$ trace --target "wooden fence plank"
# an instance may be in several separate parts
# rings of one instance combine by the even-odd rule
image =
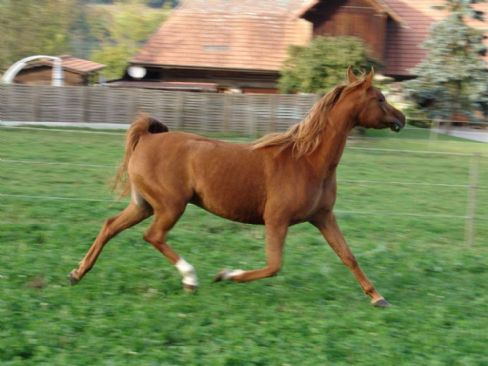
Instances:
[[[315,95],[255,95],[177,92],[129,88],[113,88],[105,86],[78,87],[68,86],[62,87],[13,85],[0,85],[0,105],[1,120],[22,121],[113,123],[129,124],[137,113],[145,112],[164,122],[170,129],[182,129],[200,132],[227,132],[251,135],[260,135],[274,131],[283,131],[293,124],[299,122],[306,114],[316,99]]]

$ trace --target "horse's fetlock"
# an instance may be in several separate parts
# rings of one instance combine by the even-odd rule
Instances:
[[[373,296],[371,295],[376,292],[375,288],[373,288],[375,287],[371,285],[364,288],[364,293],[369,296]]]
[[[178,270],[184,279],[182,281],[185,286],[191,286],[196,287],[198,284],[198,280],[196,274],[196,272],[193,266],[181,257],[180,258],[176,263],[175,265]]]
[[[272,267],[268,269],[268,273],[270,277],[272,277],[277,276],[281,269],[281,267],[279,266],[275,267]]]

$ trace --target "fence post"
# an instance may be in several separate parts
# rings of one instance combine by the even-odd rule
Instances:
[[[247,117],[248,133],[250,137],[255,138],[257,135],[257,123],[256,119],[255,110],[256,98],[252,95],[243,95],[242,97],[247,99],[247,103],[245,103],[246,107]]]
[[[470,246],[474,245],[475,239],[475,230],[476,208],[477,191],[479,183],[479,168],[481,155],[478,153],[472,155],[470,165],[469,175],[468,198],[466,215],[465,234],[465,242]]]
[[[278,100],[277,102],[278,95],[276,94],[270,94],[271,101],[270,102],[270,121],[267,133],[275,132],[277,127],[277,106]]]
[[[438,119],[436,117],[432,122],[432,124],[430,130],[430,136],[429,141],[432,142],[437,142],[438,136],[438,135],[440,132],[440,124]]]
[[[32,89],[34,91],[33,95],[34,94],[32,103],[33,111],[32,115],[33,117],[33,121],[40,121],[41,113],[41,99],[39,91],[39,88],[36,87]]]
[[[230,94],[224,93],[226,94],[223,94],[224,101],[223,106],[223,124],[222,128],[224,133],[228,133],[229,131],[230,120],[232,112],[232,106],[231,104],[232,100],[232,96]]]
[[[86,123],[90,122],[90,112],[89,114],[90,105],[89,101],[90,99],[89,94],[90,96],[91,87],[89,86],[84,86],[86,87],[82,87],[82,102],[81,100],[82,106],[82,121],[80,122],[84,122]]]
[[[179,91],[177,92],[176,93],[176,129],[180,130],[183,129],[184,125],[184,99],[183,92]]]
[[[134,88],[132,88],[127,90],[129,99],[128,112],[126,115],[127,121],[126,119],[125,123],[130,124],[138,113],[139,113],[139,107],[137,102],[137,98],[138,90]]]

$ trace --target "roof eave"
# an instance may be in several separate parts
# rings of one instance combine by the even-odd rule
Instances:
[[[132,67],[134,65],[146,67],[152,67],[164,69],[182,69],[205,70],[211,71],[220,70],[242,72],[270,73],[279,73],[279,70],[273,69],[261,69],[251,68],[229,67],[206,66],[192,65],[164,64],[147,62],[143,62],[134,60],[129,61],[129,63]]]

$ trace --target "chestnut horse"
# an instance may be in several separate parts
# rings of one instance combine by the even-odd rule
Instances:
[[[119,182],[125,174],[126,193],[131,193],[131,201],[121,213],[107,220],[78,268],[70,273],[71,284],[75,284],[91,269],[105,244],[118,233],[153,215],[154,220],[143,238],[162,253],[181,272],[184,289],[196,290],[197,280],[195,269],[171,248],[166,241],[167,234],[183,213],[187,204],[192,203],[226,219],[265,226],[267,266],[253,270],[222,270],[214,279],[246,282],[275,275],[280,270],[285,237],[289,226],[308,221],[317,228],[343,262],[353,273],[365,293],[371,297],[371,303],[379,307],[388,305],[360,268],[336,222],[333,212],[336,195],[336,169],[344,149],[348,133],[355,125],[370,128],[389,128],[398,132],[405,124],[405,115],[387,103],[381,91],[372,85],[373,72],[358,79],[349,68],[347,75],[347,84],[336,87],[317,102],[304,120],[284,133],[270,134],[250,144],[235,144],[213,140],[193,134],[181,132],[170,132],[162,123],[144,115],[138,117],[132,124],[127,134],[125,157],[118,174]]]

